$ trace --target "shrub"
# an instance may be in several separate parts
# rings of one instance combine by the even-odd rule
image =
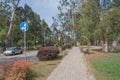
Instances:
[[[3,68],[4,70],[4,67],[0,65],[0,80],[3,79],[4,75]]]
[[[38,52],[37,56],[39,59],[40,60],[50,60],[55,59],[60,52],[58,48],[53,46],[44,46],[46,47],[42,47]]]
[[[30,66],[34,63],[32,61],[18,60],[20,61],[16,61],[12,66],[11,70],[10,70],[8,75],[6,76],[6,80],[32,80],[33,76],[32,69],[31,71]]]
[[[33,80],[34,76],[34,72],[30,69],[30,66],[34,63],[31,61],[30,61],[21,60],[17,61],[11,64],[6,64],[8,65],[4,64],[6,65],[2,64],[1,63],[0,70],[0,80]]]
[[[6,76],[9,72],[9,71],[11,68],[13,63],[11,62],[7,63],[9,62],[4,62],[6,63],[0,64],[0,80],[5,80]]]
[[[66,43],[65,46],[66,49],[71,49],[72,47],[73,46],[69,43]]]

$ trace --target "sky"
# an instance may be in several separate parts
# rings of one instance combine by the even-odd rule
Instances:
[[[57,15],[58,11],[57,7],[59,4],[59,0],[21,0],[19,5],[21,6],[25,6],[23,5],[27,3],[30,7],[31,7],[33,11],[40,15],[41,19],[43,19],[47,22],[50,27],[52,23],[53,22],[52,17],[55,17]]]

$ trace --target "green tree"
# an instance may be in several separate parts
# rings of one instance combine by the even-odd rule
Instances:
[[[120,11],[120,6],[117,5],[120,3],[117,3],[116,2],[118,1],[114,0],[115,1],[116,4],[115,4],[114,8],[110,13],[109,11],[108,18],[108,19],[111,24],[112,34],[114,34],[115,37],[112,44],[112,48],[111,51],[114,51],[116,48],[120,40],[120,31],[119,33],[120,27],[120,13],[119,15]]]
[[[6,2],[10,5],[11,9],[11,15],[10,20],[10,24],[7,35],[8,43],[10,46],[12,42],[11,36],[13,24],[14,19],[15,15],[15,12],[19,4],[20,0],[6,0]]]
[[[76,28],[78,24],[77,25],[77,20],[81,17],[79,16],[81,12],[81,9],[82,5],[80,5],[84,3],[84,0],[60,0],[59,4],[60,2],[60,5],[58,7],[59,13],[56,18],[56,19],[53,20],[57,20],[57,24],[60,28],[62,30],[59,30],[63,33],[62,34],[64,37],[65,39],[65,36],[69,36],[69,38],[72,38],[74,40],[71,40],[75,42],[76,34],[76,32],[77,28]],[[69,35],[68,34],[69,32]],[[71,36],[73,37],[70,37]]]
[[[4,29],[3,28],[0,32],[0,43],[1,43],[5,42],[6,38],[5,35],[6,37],[7,31]]]
[[[48,44],[51,40],[53,38],[49,37],[52,35],[51,32],[50,27],[49,29],[48,25],[44,19],[43,19],[41,23],[43,34],[42,32],[43,38],[42,37],[44,45]]]
[[[79,21],[79,26],[80,24],[79,28],[80,26],[80,31],[77,33],[82,35],[80,36],[85,36],[89,39],[91,43],[93,43],[96,36],[95,33],[95,29],[97,28],[97,24],[98,24],[100,20],[99,21],[99,17],[100,13],[99,15],[99,10],[97,6],[95,1],[89,0],[87,1],[86,2],[83,6],[82,9],[82,15]]]
[[[27,43],[29,43],[29,45],[27,46],[32,47],[33,45],[42,44],[42,40],[41,37],[43,37],[42,34],[43,33],[42,28],[40,16],[36,13],[35,13],[26,3],[24,7],[18,7],[16,11],[15,22],[13,33],[13,36],[12,37],[15,44],[18,43],[20,43],[23,39],[23,33],[20,31],[19,26],[21,22],[25,21],[26,22],[27,21],[29,25],[29,30],[27,32]],[[18,34],[18,37],[15,35]],[[31,43],[32,41],[32,45]]]

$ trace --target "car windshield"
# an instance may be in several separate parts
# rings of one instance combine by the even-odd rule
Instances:
[[[11,48],[7,48],[7,50],[14,50],[16,48],[12,47]]]

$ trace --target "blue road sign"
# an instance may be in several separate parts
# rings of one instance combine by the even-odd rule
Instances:
[[[58,32],[58,38],[62,37],[61,36],[60,32],[59,34]]]
[[[28,31],[29,27],[28,23],[27,22],[23,22],[20,24],[20,28],[22,32],[24,32]]]
[[[62,34],[58,33],[58,38],[60,42],[61,36],[61,35]]]

